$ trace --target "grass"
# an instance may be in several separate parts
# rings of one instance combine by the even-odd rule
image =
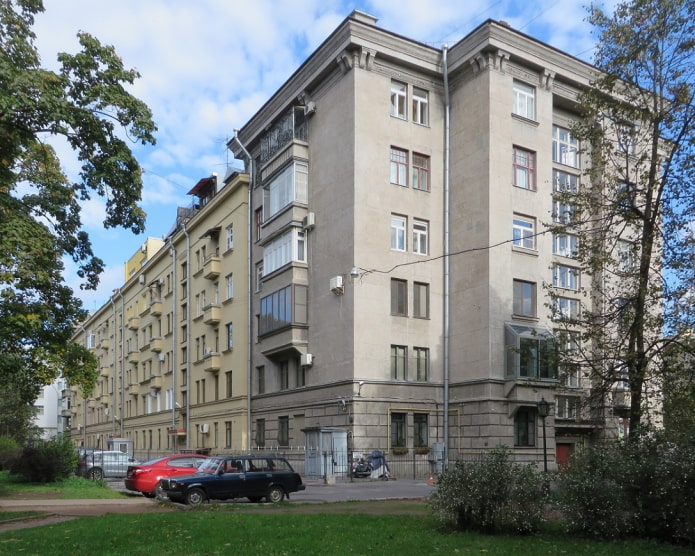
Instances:
[[[467,533],[447,533],[440,530],[434,517],[418,515],[368,515],[333,513],[292,513],[274,513],[238,511],[239,506],[232,504],[233,511],[186,511],[150,514],[110,514],[105,516],[81,518],[65,523],[21,530],[0,534],[0,552],[31,554],[98,554],[102,555],[139,554],[244,554],[283,555],[300,554],[304,555],[345,554],[424,554],[428,553],[459,554],[487,553],[492,554],[537,555],[571,554],[576,555],[637,556],[658,554],[666,556],[692,554],[684,549],[643,541],[605,542],[570,538],[561,535],[545,534],[528,537],[487,536]]]
[[[122,498],[123,494],[109,488],[105,482],[94,481],[79,477],[73,477],[59,482],[43,484],[35,483],[21,483],[7,471],[0,471],[0,498],[39,498],[66,499],[103,499]]]

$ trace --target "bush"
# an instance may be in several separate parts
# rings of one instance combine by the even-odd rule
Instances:
[[[674,542],[695,543],[695,446],[689,443],[673,443],[661,432],[643,434],[633,439],[585,449],[573,457],[560,477],[561,508],[569,531],[604,538],[616,538],[634,535]]]
[[[19,456],[15,458],[11,465],[10,473],[18,476],[23,480],[27,482],[49,483],[64,479],[73,475],[77,462],[77,455],[73,444],[67,436],[60,435],[48,440],[38,440],[29,445],[24,447]]]
[[[12,438],[5,436],[0,437],[0,470],[6,469],[17,456],[20,451],[20,448],[17,442]]]
[[[458,462],[439,477],[436,491],[431,498],[431,505],[435,513],[442,521],[454,525],[458,530],[491,533],[503,533],[526,534],[536,531],[541,522],[548,494],[547,476],[537,470],[533,464],[520,464],[512,462],[508,450],[501,448],[493,451],[479,462]]]

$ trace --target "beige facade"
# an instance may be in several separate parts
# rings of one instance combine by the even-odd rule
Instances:
[[[539,400],[551,402],[545,458],[552,465],[604,427],[618,427],[617,421],[591,418],[579,407],[587,386],[578,375],[549,367],[543,355],[554,329],[543,287],[547,282],[562,290],[561,309],[575,311],[583,278],[572,265],[572,240],[543,233],[547,222],[562,217],[564,208],[553,204],[553,187],[572,187],[582,179],[583,161],[569,130],[578,89],[589,84],[592,67],[497,22],[487,21],[451,48],[437,49],[382,30],[370,15],[354,11],[245,125],[228,145],[248,172],[207,198],[203,182],[193,190],[206,203],[87,324],[84,331],[95,333],[104,367],[98,393],[88,402],[86,443],[108,433],[131,435],[139,448],[172,449],[172,437],[187,448],[236,449],[305,447],[307,430],[347,430],[348,451],[427,455],[431,447],[445,445],[453,458],[505,444],[519,460],[544,460]],[[225,229],[233,222],[234,249],[225,249]],[[234,348],[228,350],[225,324],[234,322]],[[157,411],[149,411],[150,392],[163,396]],[[225,294],[228,275],[234,275],[234,298]],[[164,306],[155,316],[151,303],[160,297]],[[103,413],[115,405],[123,419]],[[231,396],[226,396],[227,373],[232,373]],[[181,410],[163,398],[168,389]],[[161,337],[164,347],[155,352],[153,339]],[[248,208],[245,175],[252,189]],[[221,269],[208,271],[212,258]],[[167,436],[167,428],[186,432]]]
[[[139,458],[185,449],[217,451],[247,449],[248,413],[247,393],[248,265],[246,253],[248,225],[248,176],[234,173],[222,185],[215,176],[201,180],[190,192],[195,200],[193,206],[179,211],[174,229],[158,249],[139,265],[139,270],[111,297],[110,301],[83,323],[76,338],[94,349],[100,363],[100,376],[95,390],[86,401],[74,387],[71,394],[71,430],[75,441],[90,447],[106,447],[109,437],[131,438]]]

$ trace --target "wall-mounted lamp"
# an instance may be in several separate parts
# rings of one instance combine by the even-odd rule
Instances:
[[[361,390],[365,383],[365,381],[363,380],[358,382],[358,389],[357,396],[361,396]]]

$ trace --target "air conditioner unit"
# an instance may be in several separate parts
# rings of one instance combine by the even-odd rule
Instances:
[[[209,432],[209,424],[205,423],[204,423],[200,425],[200,430],[201,434],[208,434]]]
[[[166,358],[165,354],[161,353],[158,356],[158,358],[160,362],[164,362],[166,359]]]
[[[141,274],[139,277],[138,282],[139,280],[139,284],[144,285],[146,282],[146,278],[144,274]]]
[[[213,351],[211,348],[206,347],[204,350],[204,356],[208,356],[212,355]]]
[[[304,108],[304,113],[306,116],[310,116],[314,114],[316,111],[316,106],[315,102],[311,101],[310,101],[308,102],[307,102]]]
[[[305,354],[302,354],[300,358],[300,364],[303,366],[312,366],[313,364],[313,354],[309,353]]]
[[[330,291],[336,295],[341,295],[344,293],[343,278],[341,275],[331,277],[330,282]]]
[[[309,212],[303,219],[303,228],[306,230],[313,230],[315,226],[315,213],[311,212]]]
[[[109,408],[105,408],[104,411],[104,415],[107,416],[109,415]]]

